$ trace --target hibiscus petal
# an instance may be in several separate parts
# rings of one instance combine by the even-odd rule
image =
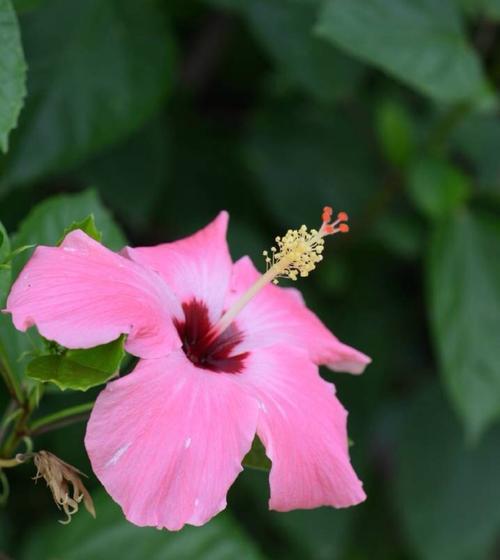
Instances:
[[[343,371],[360,374],[371,361],[369,357],[339,341],[312,311],[307,308],[298,290],[291,288],[283,288],[270,284],[261,290],[238,315],[236,321],[239,327],[245,334],[245,339],[239,350],[241,351],[283,343],[306,348],[315,363],[326,366],[335,371]],[[226,308],[236,301],[260,275],[248,257],[244,257],[234,264],[230,292],[226,302]]]
[[[347,413],[336,397],[334,386],[322,380],[306,352],[286,346],[277,346],[258,350],[249,357],[246,372],[239,377],[260,400],[260,410],[257,432],[272,463],[270,478],[271,495],[269,508],[281,511],[287,511],[298,508],[309,509],[321,506],[347,507],[362,502],[366,496],[349,460],[347,432]]]
[[[232,263],[226,239],[228,216],[227,212],[221,212],[216,219],[193,235],[171,243],[162,244],[154,247],[126,248],[123,252],[131,259],[153,269],[161,275],[177,296],[181,302],[186,302],[196,299],[206,304],[210,311],[210,318],[213,323],[220,316],[230,280]]]
[[[98,398],[88,425],[85,443],[94,471],[109,493],[122,507],[128,520],[140,526],[155,526],[177,531],[185,524],[202,525],[226,506],[226,493],[241,470],[241,461],[250,448],[255,433],[258,413],[258,403],[235,382],[235,376],[195,368],[182,352],[176,352],[163,359],[141,361],[133,373],[108,385]]]
[[[172,321],[171,315],[183,316],[179,303],[158,275],[107,249],[81,231],[77,230],[70,233],[59,247],[38,247],[12,287],[5,311],[11,313],[16,328],[23,331],[35,324],[42,335],[69,348],[89,348],[112,341],[122,334],[128,334],[126,349],[133,354],[143,357],[160,357],[182,345]]]

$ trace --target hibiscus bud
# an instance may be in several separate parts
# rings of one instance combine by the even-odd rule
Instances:
[[[69,523],[73,515],[78,511],[79,505],[82,501],[88,512],[95,518],[95,511],[92,499],[89,493],[83,484],[80,476],[87,476],[71,465],[63,461],[53,454],[47,451],[42,450],[34,454],[33,460],[37,469],[37,473],[33,480],[44,478],[47,484],[50,489],[55,502],[58,508],[63,510],[67,517],[65,520],[60,520],[60,523],[65,524]],[[72,492],[70,492],[70,484],[72,487]]]

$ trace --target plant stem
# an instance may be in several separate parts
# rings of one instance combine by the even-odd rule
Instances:
[[[95,402],[90,402],[74,406],[43,417],[33,422],[29,428],[30,435],[38,435],[45,432],[80,421],[84,420],[88,417],[88,413],[92,410]]]
[[[29,400],[25,400],[22,404],[21,412],[15,423],[13,428],[10,434],[6,440],[0,451],[0,457],[11,457],[17,448],[21,440],[28,435],[27,423],[32,412],[29,402]]]
[[[20,454],[15,457],[11,459],[0,459],[0,468],[9,468],[16,467],[25,462],[25,458],[24,455]]]
[[[5,350],[3,346],[0,341],[0,374],[2,377],[12,398],[16,400],[18,404],[22,406],[24,401],[24,397],[19,382],[10,368]]]
[[[10,423],[9,418],[13,420],[12,415],[16,409],[18,403],[13,399],[12,399],[5,410],[2,419],[0,423],[0,447],[3,440],[5,434]]]

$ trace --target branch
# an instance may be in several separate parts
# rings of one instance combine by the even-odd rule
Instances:
[[[52,414],[42,417],[31,424],[29,431],[32,436],[48,432],[58,428],[66,426],[77,422],[86,420],[95,403],[93,402],[89,402],[62,410]]]

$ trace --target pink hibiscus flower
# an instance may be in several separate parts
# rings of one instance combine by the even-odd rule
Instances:
[[[112,252],[79,230],[69,233],[60,247],[38,247],[12,288],[6,307],[20,331],[35,324],[42,335],[69,348],[87,348],[106,343],[126,333],[126,350],[141,359],[132,373],[109,383],[99,395],[87,427],[85,443],[95,473],[133,524],[178,530],[185,524],[201,525],[226,507],[226,492],[242,469],[241,463],[257,433],[272,463],[270,507],[279,511],[328,505],[343,508],[365,500],[362,485],[350,464],[346,426],[347,413],[337,399],[334,386],[320,378],[317,365],[323,364],[334,370],[361,373],[370,360],[367,356],[340,342],[305,305],[298,291],[273,285],[278,277],[306,276],[321,258],[325,234],[348,230],[343,213],[330,225],[331,210],[326,208],[320,232],[303,228],[288,232],[266,258],[269,270],[261,276],[247,256],[233,264],[226,241],[228,215],[223,211],[212,223],[188,238],[154,247],[126,248],[121,255]]]

